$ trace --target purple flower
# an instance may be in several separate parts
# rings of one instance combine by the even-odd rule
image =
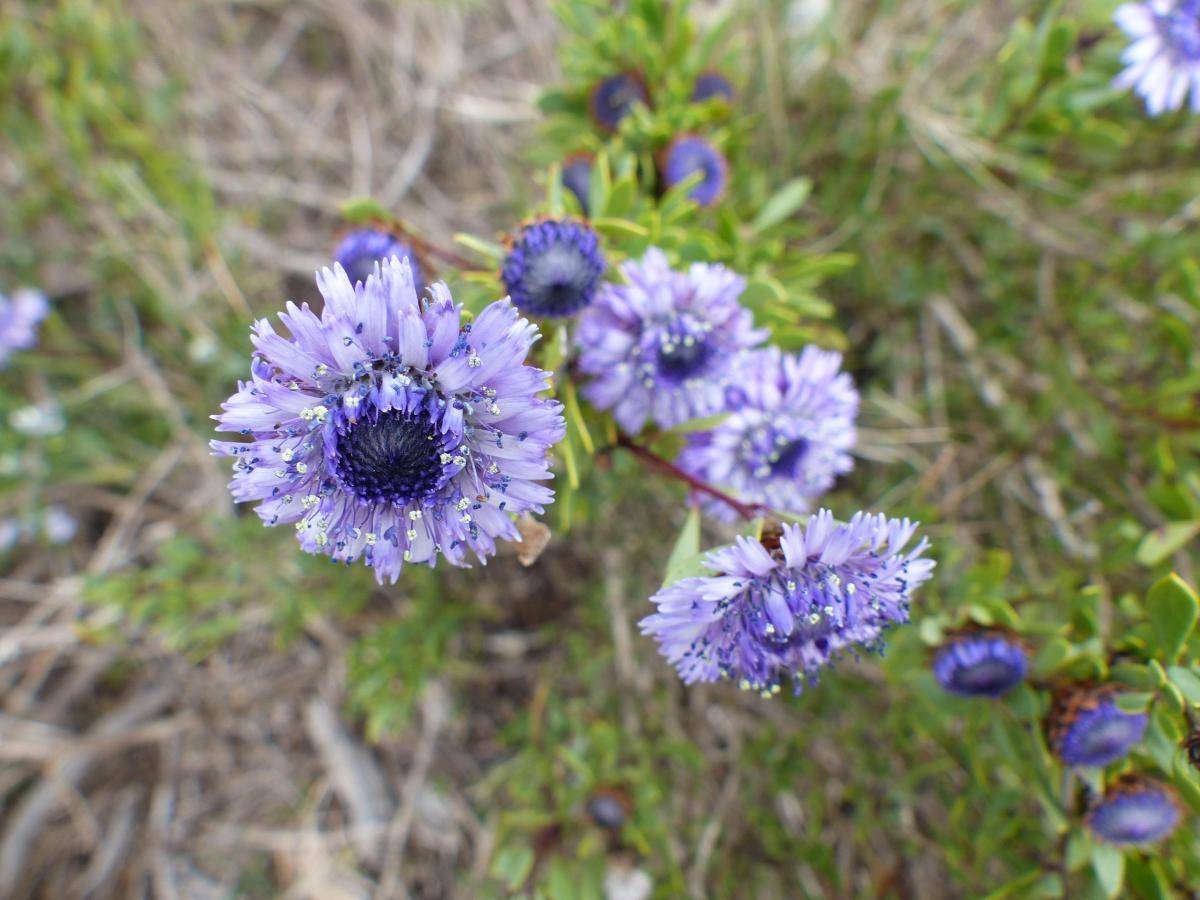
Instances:
[[[1107,686],[1096,688],[1074,686],[1057,696],[1049,718],[1048,731],[1051,747],[1065,764],[1077,766],[1104,766],[1124,757],[1134,745],[1141,741],[1148,723],[1148,716],[1143,713],[1126,712],[1116,705],[1117,690]]]
[[[1132,41],[1121,56],[1126,67],[1113,84],[1120,88],[1131,88],[1144,99],[1148,114],[1157,115],[1182,108],[1190,93],[1191,112],[1200,113],[1200,0],[1144,0],[1140,2],[1123,4],[1115,12],[1114,20]]]
[[[528,511],[540,512],[553,499],[547,453],[565,432],[560,404],[540,397],[549,374],[524,363],[538,332],[506,299],[492,303],[467,324],[444,284],[432,284],[427,301],[418,301],[408,260],[392,259],[353,287],[341,266],[320,271],[316,281],[326,303],[320,315],[291,303],[280,317],[291,338],[277,334],[266,318],[254,324],[251,376],[223,406],[218,430],[242,434],[246,442],[213,441],[215,452],[235,458],[231,493],[238,502],[259,501],[257,512],[266,524],[294,523],[302,549],[348,563],[360,558],[375,569],[377,579],[395,581],[406,561],[435,564],[439,554],[455,565],[468,565],[468,550],[482,560],[495,552],[495,539],[520,540],[512,516]]]
[[[424,291],[420,266],[411,246],[390,231],[376,228],[362,228],[349,231],[334,251],[334,260],[341,265],[352,283],[363,282],[375,271],[375,265],[393,257],[408,260],[412,269],[414,286],[419,296]]]
[[[710,206],[716,203],[724,193],[728,179],[728,164],[723,154],[711,143],[701,136],[685,134],[677,137],[669,146],[664,155],[662,170],[663,180],[667,187],[672,187],[697,172],[702,173],[702,179],[689,190],[688,197],[702,206]]]
[[[707,70],[696,77],[690,99],[695,104],[719,97],[730,103],[735,99],[736,93],[732,83],[722,74],[714,70]]]
[[[751,314],[737,302],[746,281],[723,265],[693,264],[685,272],[672,271],[663,251],[651,247],[640,261],[628,260],[619,267],[626,284],[603,284],[594,303],[581,316],[578,333],[580,370],[595,377],[584,389],[585,396],[599,409],[611,409],[620,427],[635,435],[649,418],[665,429],[722,410],[733,373],[733,362],[738,352],[762,342],[768,332],[754,329]]]
[[[813,501],[832,486],[836,477],[849,471],[854,464],[848,452],[854,445],[859,396],[849,375],[840,371],[841,354],[809,346],[798,356],[784,354],[775,346],[748,352],[736,363],[737,381],[728,391],[727,408],[733,411],[713,429],[692,434],[677,462],[684,470],[709,483],[726,488],[745,501],[799,513],[810,511]],[[718,518],[732,519],[736,516],[726,503],[705,500],[708,510]]]
[[[583,152],[570,155],[565,159],[562,166],[561,179],[562,185],[575,196],[585,216],[589,214],[588,201],[593,158],[591,154]]]
[[[686,578],[662,589],[650,599],[658,611],[640,621],[641,630],[658,640],[660,652],[676,667],[685,684],[731,678],[743,688],[769,694],[778,692],[782,680],[791,676],[797,692],[845,650],[882,650],[885,629],[908,620],[911,592],[929,578],[935,562],[921,557],[928,545],[924,539],[908,552],[903,549],[917,530],[914,523],[859,512],[847,523],[837,523],[830,512],[822,509],[804,524],[784,524],[777,541],[760,542],[746,537],[708,554],[704,563],[713,575]]]
[[[1102,840],[1115,845],[1144,845],[1158,842],[1169,836],[1178,825],[1181,817],[1180,804],[1173,790],[1160,782],[1140,775],[1128,774],[1121,777],[1089,811],[1087,822],[1093,833]]]
[[[616,131],[621,121],[629,115],[635,105],[640,104],[649,105],[648,93],[642,75],[633,71],[626,71],[606,77],[593,86],[589,100],[589,110],[595,122],[607,131]]]
[[[0,294],[0,369],[4,366],[14,351],[33,347],[37,341],[37,335],[39,323],[49,314],[49,305],[45,295],[38,291],[30,289],[20,289],[13,293],[11,298]]]
[[[1028,668],[1027,654],[1019,642],[1003,634],[984,632],[975,632],[957,636],[939,650],[933,661],[933,673],[944,691],[961,696],[997,698],[1007,693],[1025,679]]]
[[[600,250],[597,235],[586,223],[570,219],[553,220],[547,219],[525,225],[513,239],[500,274],[514,305],[527,314],[550,317],[566,317],[574,314],[591,303],[606,267],[606,261]]]

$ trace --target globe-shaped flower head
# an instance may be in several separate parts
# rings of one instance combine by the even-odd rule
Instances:
[[[37,341],[38,327],[49,311],[49,305],[45,295],[39,291],[28,289],[21,289],[14,292],[11,298],[0,294],[0,368],[6,365],[10,356],[14,351],[33,347]]]
[[[395,257],[408,260],[411,266],[414,285],[419,296],[424,291],[420,266],[411,246],[392,232],[377,228],[360,228],[349,231],[340,242],[334,252],[334,260],[341,265],[352,283],[365,282],[375,269],[376,263]]]
[[[728,406],[732,413],[710,430],[692,433],[678,461],[682,469],[709,483],[727,488],[740,499],[796,513],[809,512],[813,501],[832,486],[836,477],[852,469],[853,462],[848,452],[854,445],[859,396],[849,375],[840,370],[841,354],[809,346],[798,356],[786,354],[773,347],[748,352],[736,364],[738,379],[729,389]],[[717,517],[730,519],[735,516],[728,504],[705,500],[708,510]]]
[[[734,544],[709,553],[704,563],[712,575],[686,578],[662,589],[650,599],[658,611],[640,622],[641,630],[658,640],[660,651],[675,667],[686,684],[730,678],[745,689],[774,694],[785,679],[792,678],[797,692],[843,651],[882,650],[885,629],[908,620],[911,592],[929,577],[935,563],[922,557],[928,544],[923,540],[910,550],[904,549],[915,533],[916,524],[858,512],[848,523],[839,523],[824,509],[803,524],[785,524],[776,539],[763,542],[740,536]]]
[[[1148,716],[1143,713],[1123,711],[1116,702],[1119,691],[1109,686],[1096,687],[1073,686],[1057,694],[1048,721],[1047,731],[1051,747],[1064,763],[1080,766],[1105,766],[1127,755],[1134,745],[1141,741],[1148,724]]]
[[[575,196],[585,216],[589,214],[589,208],[588,201],[593,158],[591,154],[584,152],[571,155],[564,160],[561,173],[561,184]]]
[[[542,509],[550,501],[548,451],[565,434],[560,405],[541,396],[549,374],[524,363],[537,332],[506,299],[492,303],[467,324],[444,284],[433,284],[426,302],[418,302],[408,261],[392,258],[366,280],[353,285],[340,265],[320,272],[316,281],[326,304],[320,315],[291,303],[280,317],[291,336],[278,335],[266,318],[254,324],[251,376],[223,406],[218,430],[242,434],[245,442],[213,441],[215,452],[235,458],[231,490],[236,501],[259,501],[257,512],[268,525],[294,522],[302,549],[348,563],[361,559],[375,570],[377,579],[395,581],[406,561],[434,564],[440,555],[455,565],[468,565],[468,551],[482,560],[495,552],[495,539],[520,540],[512,515]]]
[[[709,140],[697,135],[685,134],[677,137],[668,147],[663,156],[662,175],[665,185],[670,188],[698,172],[702,175],[699,181],[689,190],[688,196],[701,206],[710,206],[716,203],[724,193],[728,180],[728,164],[723,154]]]
[[[1200,0],[1143,0],[1124,4],[1115,11],[1115,22],[1132,41],[1121,56],[1126,68],[1115,81],[1116,87],[1133,89],[1145,102],[1148,113],[1157,115],[1182,108],[1190,93],[1191,112],[1200,112]]]
[[[727,102],[731,102],[735,99],[736,93],[732,83],[722,73],[712,70],[707,70],[696,77],[690,98],[693,103],[699,103],[715,98],[721,98]]]
[[[1018,641],[1004,634],[988,632],[972,632],[956,636],[938,650],[933,662],[933,673],[944,691],[961,696],[997,698],[1006,694],[1025,679],[1028,669],[1028,658],[1025,650]]]
[[[649,105],[649,98],[645,83],[639,72],[625,71],[607,77],[596,83],[592,89],[589,101],[589,110],[595,122],[602,128],[608,131],[616,131],[620,124],[630,113],[636,104]]]
[[[1106,842],[1120,846],[1153,844],[1165,839],[1175,830],[1181,818],[1180,804],[1173,790],[1161,782],[1134,774],[1125,774],[1107,790],[1103,798],[1091,808],[1088,814],[1087,823],[1093,833]]]
[[[754,329],[751,315],[738,301],[746,281],[721,265],[694,264],[684,271],[673,271],[663,251],[651,247],[640,261],[628,260],[619,267],[625,284],[603,284],[592,306],[581,316],[578,333],[580,370],[595,377],[584,389],[585,396],[599,409],[610,409],[623,430],[635,435],[649,418],[665,429],[722,410],[738,352],[761,342],[768,333]]]
[[[571,316],[592,302],[606,266],[595,232],[585,223],[569,219],[555,220],[547,219],[527,224],[514,237],[502,268],[501,277],[513,302],[525,313],[549,317]]]

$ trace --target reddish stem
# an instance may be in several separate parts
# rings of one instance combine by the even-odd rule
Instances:
[[[769,508],[759,504],[745,503],[685,471],[675,464],[644,446],[633,441],[623,433],[618,432],[617,446],[624,448],[650,466],[667,475],[683,482],[695,491],[705,494],[726,504],[744,518],[751,519],[772,512]]]

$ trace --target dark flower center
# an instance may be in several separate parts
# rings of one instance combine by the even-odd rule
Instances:
[[[793,473],[797,468],[800,462],[809,449],[809,441],[804,438],[798,438],[784,445],[776,458],[771,464],[771,472],[775,475],[785,475]]]
[[[545,315],[564,316],[572,314],[590,301],[596,277],[594,264],[579,247],[565,241],[558,241],[529,258],[523,285],[531,311]]]
[[[661,343],[657,351],[657,361],[660,372],[676,381],[682,381],[700,372],[707,365],[712,353],[712,348],[704,335],[683,335]]]
[[[1019,674],[1006,660],[992,658],[983,660],[972,665],[956,669],[952,677],[954,684],[962,691],[974,694],[991,694],[1003,691],[1019,678]]]
[[[1079,745],[1081,754],[1089,758],[1106,758],[1115,754],[1120,755],[1141,737],[1141,720],[1136,716],[1119,714],[1112,718],[1106,718],[1083,730]]]
[[[443,450],[430,416],[423,410],[412,413],[391,410],[377,414],[374,420],[361,418],[338,437],[335,470],[338,477],[348,490],[364,500],[405,503],[424,496],[439,487],[445,466],[439,461]]]

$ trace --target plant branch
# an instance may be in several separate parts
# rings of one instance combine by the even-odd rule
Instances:
[[[437,245],[425,238],[406,233],[405,236],[413,245],[416,250],[430,256],[436,257],[460,270],[469,270],[475,268],[474,264],[464,256],[451,249]]]
[[[761,515],[773,515],[773,510],[760,504],[743,502],[723,491],[685,471],[677,465],[644,446],[635,442],[623,433],[618,433],[616,446],[627,450],[649,466],[668,476],[683,482],[696,491],[723,502],[744,518],[753,519]]]

